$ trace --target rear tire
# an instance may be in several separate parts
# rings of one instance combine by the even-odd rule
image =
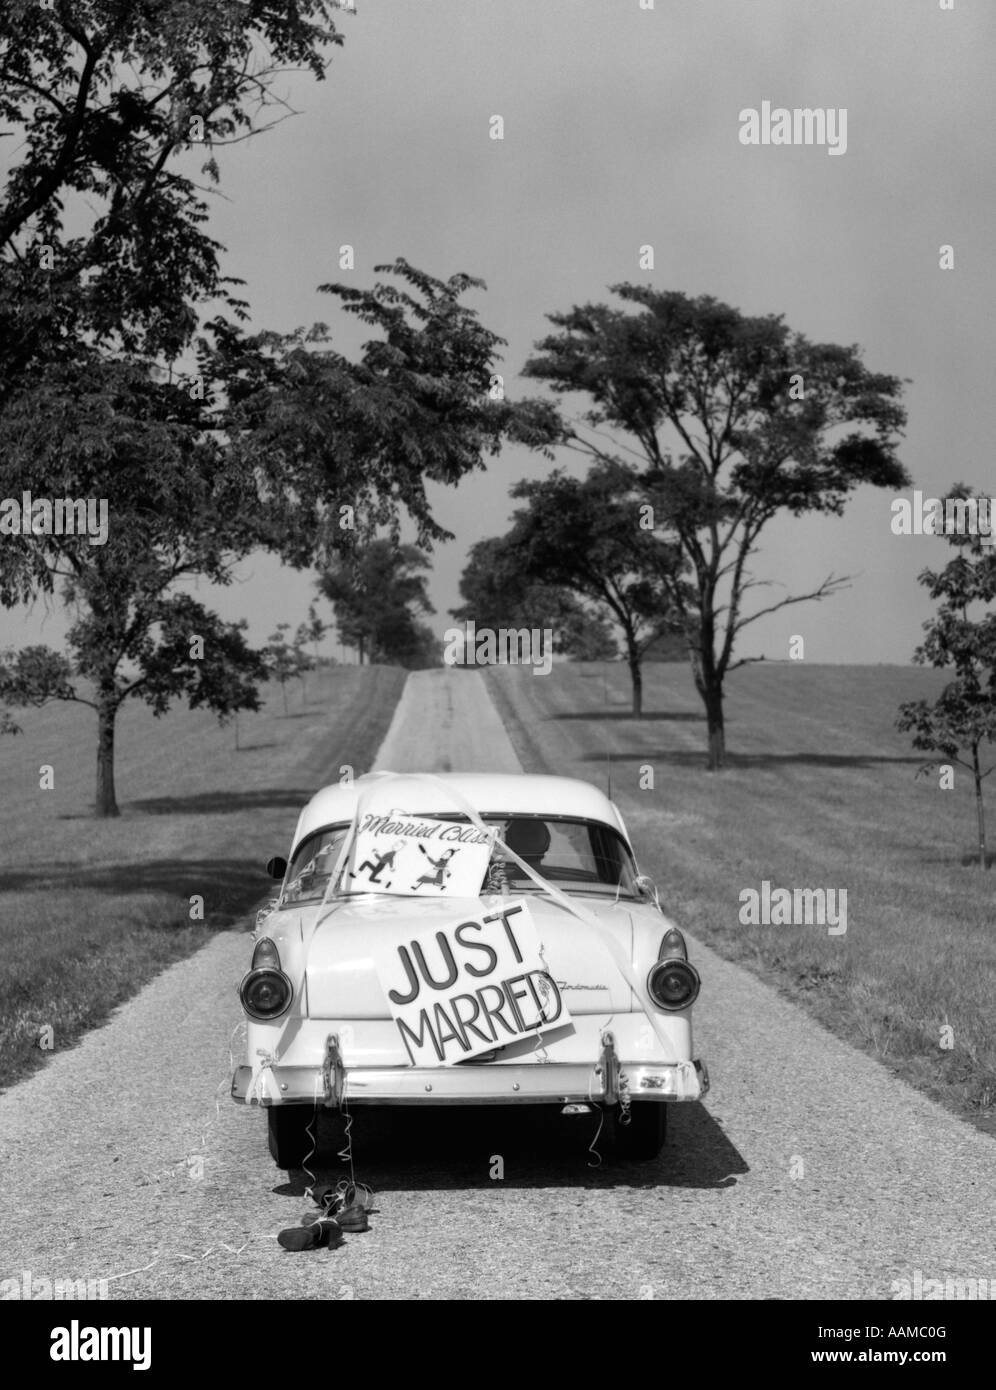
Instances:
[[[619,1111],[615,1112],[613,1126],[614,1152],[616,1157],[636,1161],[651,1161],[658,1157],[666,1140],[668,1104],[656,1102],[632,1104],[630,1112],[630,1121],[628,1125],[621,1125]]]
[[[276,1105],[267,1108],[269,1150],[277,1166],[283,1169],[292,1169],[301,1167],[305,1158],[313,1148],[317,1149],[317,1135],[318,1113],[312,1105]],[[306,1131],[313,1118],[314,1122],[310,1134]]]

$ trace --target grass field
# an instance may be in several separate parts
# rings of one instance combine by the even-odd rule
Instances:
[[[996,1132],[996,872],[976,867],[974,801],[969,774],[956,769],[954,790],[940,790],[938,777],[914,780],[922,759],[893,727],[898,702],[939,691],[944,674],[916,668],[807,666],[782,663],[744,668],[729,679],[727,697],[729,769],[717,775],[705,771],[705,725],[688,670],[681,665],[646,666],[646,715],[640,722],[628,716],[629,682],[620,664],[559,665],[545,678],[523,668],[493,668],[488,677],[525,769],[580,777],[606,788],[607,755],[611,755],[612,792],[629,825],[644,870],[656,878],[665,910],[709,945],[776,983],[832,1029],[989,1132]],[[774,887],[847,889],[847,933],[830,937],[826,926],[741,925],[741,889],[759,890],[764,879]],[[791,1058],[772,1058],[774,1073],[791,1075]],[[990,822],[996,840],[996,793],[989,782]]]
[[[233,725],[222,728],[211,714],[177,709],[158,721],[137,701],[122,711],[118,725],[116,772],[120,819],[92,820],[96,753],[95,716],[88,708],[62,705],[17,714],[24,733],[0,741],[3,796],[0,811],[0,1085],[8,1085],[43,1060],[38,1036],[49,1027],[54,1050],[62,1049],[99,1022],[165,966],[198,948],[216,931],[238,925],[271,884],[262,867],[271,853],[286,853],[298,812],[310,793],[349,763],[357,775],[368,769],[389,723],[406,674],[399,669],[342,667],[321,670],[289,689],[289,711],[285,717],[279,688],[269,690],[265,710],[240,717],[238,752]],[[45,763],[54,769],[54,788],[41,791],[39,769]],[[204,920],[191,920],[190,898],[204,897]]]

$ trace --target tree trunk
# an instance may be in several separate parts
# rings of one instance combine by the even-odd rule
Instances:
[[[723,687],[723,671],[718,669],[714,654],[714,632],[711,620],[707,615],[711,611],[703,600],[703,616],[700,630],[689,644],[689,652],[695,686],[705,707],[708,736],[708,770],[713,771],[719,770],[725,766],[725,733]]]
[[[642,671],[639,657],[630,655],[628,662],[632,686],[632,715],[637,718],[642,718],[643,692]]]
[[[95,814],[97,818],[118,817],[120,813],[116,800],[114,774],[114,744],[117,704],[105,696],[100,699],[98,710],[98,742]]]
[[[700,596],[701,617],[695,633],[687,633],[690,658],[695,686],[705,707],[708,736],[708,769],[713,772],[724,767],[726,754],[725,739],[723,679],[726,667],[720,669],[715,656],[715,627],[713,611],[713,591],[707,587]]]
[[[973,764],[976,798],[980,867],[984,869],[987,868],[986,839],[982,781],[982,777],[978,752],[978,742],[973,747]]]
[[[628,621],[623,626],[623,633],[626,649],[626,656],[631,680],[632,692],[632,715],[636,718],[642,718],[643,694],[642,665],[642,656],[636,640],[636,631]]]
[[[725,732],[722,681],[713,676],[705,682],[702,694],[706,711],[708,738],[708,767],[710,771],[720,770],[725,764]]]

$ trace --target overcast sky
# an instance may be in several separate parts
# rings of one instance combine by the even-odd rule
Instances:
[[[463,270],[485,279],[489,290],[473,299],[487,325],[505,337],[506,391],[535,394],[539,385],[516,379],[550,312],[607,296],[607,286],[624,279],[716,297],[752,314],[775,312],[813,340],[860,344],[870,368],[912,379],[905,396],[910,418],[902,456],[918,487],[935,495],[960,478],[996,496],[994,389],[993,159],[995,7],[991,0],[956,0],[952,12],[931,0],[657,0],[653,11],[632,0],[357,0],[357,13],[340,15],[345,40],[323,84],[294,79],[286,89],[300,115],[222,156],[224,201],[215,200],[213,233],[228,248],[227,271],[245,278],[255,326],[283,329],[325,318],[345,351],[357,345],[358,332],[315,287],[328,279],[372,283],[374,265],[400,256],[441,277]],[[811,662],[907,662],[930,610],[915,579],[920,568],[948,558],[944,541],[891,535],[889,494],[866,487],[853,497],[842,520],[786,520],[768,530],[754,572],[793,591],[809,589],[831,572],[854,575],[852,589],[822,603],[796,607],[749,630],[740,651],[785,658],[789,634],[804,635]],[[544,459],[512,447],[456,489],[433,489],[434,513],[456,538],[435,551],[431,591],[442,633],[470,543],[506,529],[510,483],[548,470]],[[217,597],[225,617],[248,616],[256,640],[284,619],[296,627],[313,595],[313,575],[288,572],[265,557],[240,566],[240,582]],[[739,142],[740,110],[769,100],[774,106],[847,108],[847,150],[836,158],[820,147],[746,147]],[[0,613],[0,643],[60,640],[63,620]],[[339,271],[338,247],[355,246],[356,270]],[[939,269],[940,245],[955,247],[955,270]],[[654,272],[639,269],[639,247],[654,246]],[[504,140],[488,138],[495,114],[504,118]]]

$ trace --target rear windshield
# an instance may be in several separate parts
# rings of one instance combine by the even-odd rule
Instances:
[[[481,818],[487,826],[496,828],[503,839],[509,838],[513,847],[539,876],[564,891],[637,898],[634,882],[637,871],[630,852],[617,832],[599,823],[576,819],[488,814]],[[279,906],[287,907],[323,899],[349,827],[342,823],[316,832],[303,841],[293,856],[286,875]],[[502,883],[517,893],[541,891],[517,864],[504,856],[499,846],[492,857],[481,887],[482,892],[499,891]],[[457,815],[442,817],[435,813],[435,817],[469,824],[466,817]]]

